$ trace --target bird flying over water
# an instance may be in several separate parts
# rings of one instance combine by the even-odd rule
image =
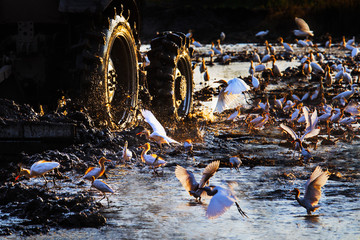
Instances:
[[[245,212],[241,209],[238,203],[238,200],[235,194],[231,185],[230,184],[228,185],[229,189],[218,186],[211,186],[210,188],[204,189],[210,197],[211,195],[212,197],[206,211],[206,217],[210,219],[213,219],[218,217],[225,213],[235,202],[236,205],[238,210],[242,217],[248,217]]]
[[[206,197],[207,195],[205,189],[208,188],[207,186],[210,179],[215,174],[219,167],[220,163],[220,161],[214,161],[207,165],[202,174],[202,177],[199,183],[196,180],[194,175],[191,171],[187,170],[181,166],[177,165],[175,170],[175,174],[177,178],[181,183],[187,192],[192,196],[201,201],[201,197]]]

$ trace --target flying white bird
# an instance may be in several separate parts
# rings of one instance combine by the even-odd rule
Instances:
[[[234,108],[245,102],[244,101],[245,97],[242,93],[246,91],[251,89],[250,88],[243,80],[238,78],[235,78],[228,81],[227,81],[223,79],[213,82],[216,83],[222,83],[223,85],[221,90],[220,91],[217,103],[214,112],[218,112],[220,113],[226,109],[229,109]]]
[[[238,201],[237,197],[236,197],[232,187],[229,183],[229,189],[224,188],[219,186],[211,186],[208,188],[204,188],[204,189],[207,193],[209,196],[213,196],[210,201],[210,202],[206,211],[206,217],[210,219],[214,219],[222,215],[223,214],[235,203],[237,208],[242,217],[247,217],[246,213],[241,209],[237,201]]]
[[[141,110],[141,112],[145,120],[152,128],[153,131],[150,135],[150,131],[146,129],[136,135],[145,135],[146,138],[150,140],[155,141],[162,148],[162,144],[166,144],[171,145],[168,143],[173,143],[180,144],[180,143],[173,139],[167,136],[166,132],[164,128],[152,113],[148,110]]]
[[[314,36],[313,31],[311,31],[308,25],[303,19],[295,17],[295,21],[297,25],[298,29],[296,30],[294,30],[294,35],[301,37]]]

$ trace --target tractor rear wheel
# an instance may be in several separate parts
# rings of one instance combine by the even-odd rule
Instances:
[[[193,101],[193,93],[194,87],[193,74],[190,55],[188,48],[189,46],[189,40],[183,33],[175,32],[163,32],[151,41],[151,49],[148,53],[150,64],[147,70],[148,74],[147,77],[149,84],[150,93],[153,97],[152,105],[154,112],[159,118],[166,119],[181,120],[188,116],[192,109]]]

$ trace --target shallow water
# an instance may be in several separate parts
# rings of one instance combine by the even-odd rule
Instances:
[[[107,218],[107,225],[99,228],[65,229],[51,229],[48,235],[27,237],[30,239],[197,239],[360,239],[360,172],[358,160],[360,142],[355,140],[351,144],[339,142],[334,146],[319,146],[312,154],[332,165],[347,178],[329,179],[323,190],[323,195],[320,201],[321,207],[312,217],[306,216],[306,210],[300,206],[289,192],[296,186],[303,192],[305,183],[312,171],[320,163],[314,162],[304,166],[292,166],[292,149],[277,146],[284,136],[278,129],[271,128],[259,134],[259,141],[250,141],[229,139],[226,146],[222,146],[212,134],[211,131],[219,131],[219,126],[213,125],[208,128],[205,144],[195,147],[196,164],[225,157],[234,152],[239,151],[246,157],[259,156],[265,158],[277,159],[281,164],[273,166],[240,167],[239,173],[235,169],[221,168],[211,180],[211,184],[225,186],[229,180],[239,184],[234,189],[241,207],[250,218],[242,218],[234,205],[218,219],[209,220],[204,216],[209,199],[202,204],[197,203],[184,189],[174,175],[175,165],[163,168],[162,177],[155,176],[150,169],[136,166],[132,169],[121,166],[117,166],[109,171],[106,182],[115,190],[115,194],[109,196],[111,206],[107,208],[106,199],[102,200],[104,214]],[[227,80],[241,76],[248,76],[249,63],[234,62],[229,65],[215,65],[209,68],[211,78],[210,85],[215,80],[223,78]],[[195,163],[191,160],[186,160],[185,154],[178,154],[167,157],[167,162],[181,165],[193,171],[196,179],[200,180],[203,168],[193,167]],[[89,183],[81,188],[75,184],[81,179],[76,179],[72,182],[64,184],[61,191],[80,192],[88,189]],[[205,85],[197,67],[194,73],[197,91]],[[282,71],[289,66],[298,66],[298,62],[277,61]],[[223,125],[220,130],[224,133],[232,130]],[[20,236],[13,235],[4,237],[6,239],[18,239]],[[215,96],[211,103],[204,103],[211,108],[216,102]],[[203,145],[213,148],[208,151],[202,151]],[[32,179],[29,184],[41,182],[41,179]],[[284,173],[292,173],[295,177],[284,177]],[[96,198],[102,198],[98,192],[92,191]]]

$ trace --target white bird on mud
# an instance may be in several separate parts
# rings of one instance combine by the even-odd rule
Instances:
[[[153,168],[154,171],[157,175],[156,168],[161,167],[167,164],[167,162],[162,158],[155,154],[147,154],[147,153],[150,149],[150,145],[149,143],[145,143],[145,144],[139,147],[139,148],[143,148],[143,150],[141,154],[141,158],[142,162],[149,166],[149,167]]]
[[[355,84],[351,85],[351,90],[345,91],[332,98],[332,100],[336,100],[336,99],[340,101],[341,101],[341,99],[345,100],[346,101],[355,94],[355,87],[358,87],[356,86],[358,85]]]
[[[259,89],[260,85],[260,82],[258,78],[256,78],[253,74],[252,77],[252,84],[255,90]]]
[[[313,31],[311,31],[308,25],[303,19],[296,17],[295,16],[295,21],[297,25],[298,29],[296,30],[294,30],[294,35],[300,37],[314,36]]]
[[[128,148],[128,143],[126,140],[125,142],[122,153],[122,162],[124,163],[130,161],[131,161],[133,153],[132,155],[132,153]]]
[[[242,217],[248,217],[245,212],[241,209],[237,201],[238,201],[237,197],[236,197],[232,187],[229,183],[228,187],[228,189],[218,186],[211,186],[208,188],[204,188],[208,195],[212,197],[206,211],[206,217],[210,219],[214,219],[222,215],[223,214],[235,203],[238,210]]]
[[[141,112],[145,120],[152,128],[153,132],[152,131],[151,135],[149,130],[145,129],[136,135],[145,135],[145,137],[149,140],[156,142],[162,148],[162,144],[166,144],[170,145],[170,143],[173,143],[180,144],[180,143],[173,139],[167,136],[166,132],[164,128],[152,113],[148,110],[141,110]]]
[[[99,203],[102,199],[106,198],[108,203],[108,208],[109,206],[109,200],[107,195],[105,194],[108,193],[114,193],[113,189],[106,183],[105,182],[95,178],[93,175],[91,179],[92,182],[91,187],[93,187],[102,192],[103,196],[103,198],[98,201]]]
[[[188,170],[187,170],[181,166],[177,165],[175,170],[175,174],[177,178],[183,186],[187,192],[197,200],[201,201],[202,196],[203,198],[207,196],[206,192],[203,191],[207,188],[209,188],[207,186],[211,177],[214,176],[220,165],[220,161],[213,161],[203,170],[202,177],[199,183],[196,180],[192,172]]]
[[[100,167],[89,167],[86,171],[84,176],[83,177],[84,179],[89,180],[91,181],[92,177],[98,178],[102,176],[103,175],[105,171],[105,167],[104,163],[106,162],[110,162],[112,161],[105,158],[106,157],[101,157],[99,161],[98,162]]]
[[[294,53],[294,51],[292,47],[287,43],[284,42],[282,37],[280,37],[279,40],[280,42],[283,46],[286,51],[286,52],[293,53]]]
[[[193,147],[192,140],[190,139],[186,139],[184,142],[183,146],[184,146],[185,151],[187,155],[187,159],[190,155],[192,157],[195,162],[195,160],[193,151]]]
[[[45,186],[47,186],[47,180],[45,176],[45,174],[59,167],[61,165],[57,162],[48,161],[44,160],[41,160],[36,162],[31,166],[30,170],[25,168],[20,168],[20,172],[18,176],[15,179],[16,182],[21,176],[24,176],[28,178],[31,178],[43,176],[43,177],[45,181]],[[55,181],[53,181],[54,183],[55,186]]]
[[[307,214],[311,215],[313,211],[314,212],[320,207],[318,203],[321,197],[321,187],[323,187],[326,183],[330,175],[331,174],[327,171],[324,172],[320,167],[321,166],[317,166],[306,183],[305,186],[305,193],[303,198],[299,198],[300,196],[300,190],[297,188],[295,188],[290,192],[295,194],[295,198],[299,204],[307,210]]]
[[[215,83],[219,83],[223,84],[222,88],[220,91],[217,103],[214,112],[218,112],[220,113],[225,110],[228,109],[234,108],[242,104],[245,98],[245,97],[243,93],[244,92],[251,89],[250,88],[243,80],[238,78],[235,78],[228,81],[227,81],[223,79],[213,82]]]

